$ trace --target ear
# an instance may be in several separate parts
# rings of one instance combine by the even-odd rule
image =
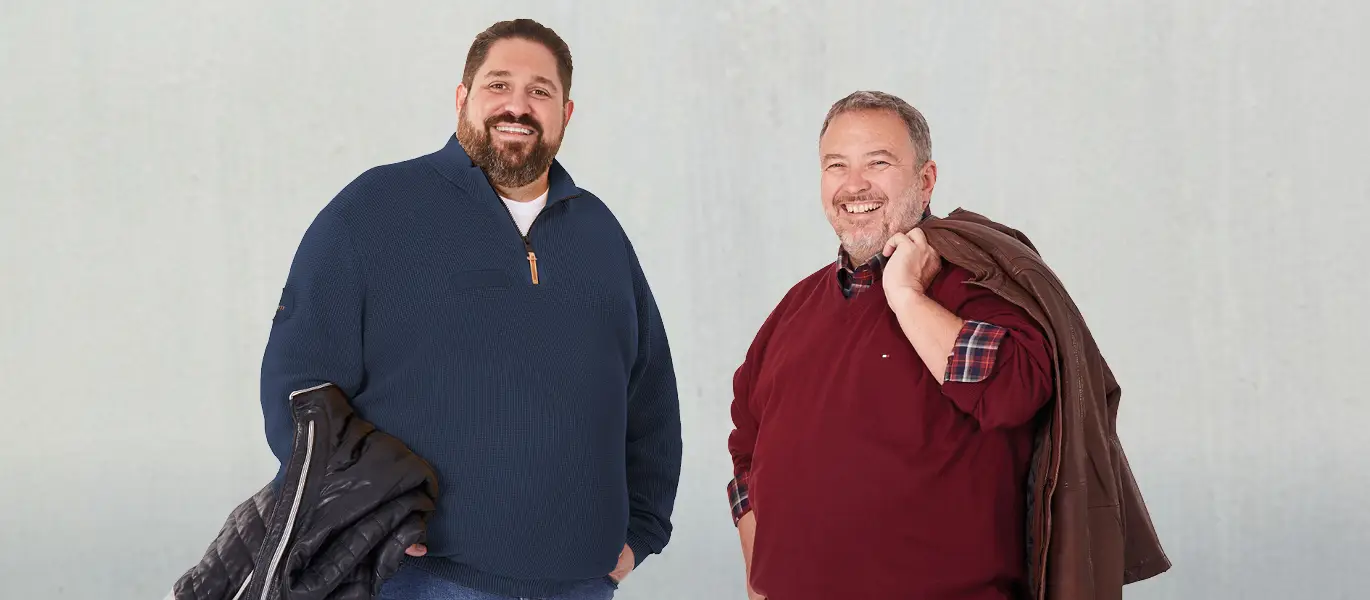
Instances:
[[[930,159],[924,164],[919,173],[920,187],[924,194],[930,196],[936,183],[937,175],[937,167],[936,162]]]
[[[460,114],[467,100],[468,92],[464,85],[459,83],[455,92],[455,108],[458,115]]]
[[[564,112],[565,112],[563,126],[564,130],[569,124],[575,106],[573,100],[567,100],[565,105]]]

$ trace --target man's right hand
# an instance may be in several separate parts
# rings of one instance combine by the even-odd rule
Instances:
[[[405,550],[406,554],[413,557],[420,557],[425,555],[427,551],[426,546],[419,544],[414,544]]]
[[[753,590],[750,584],[750,576],[752,551],[755,534],[755,517],[753,512],[749,512],[739,519],[737,524],[744,558],[744,579],[748,600],[766,600],[766,596]]]

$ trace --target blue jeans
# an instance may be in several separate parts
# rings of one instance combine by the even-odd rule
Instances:
[[[489,593],[472,589],[450,582],[411,565],[402,565],[399,570],[384,583],[376,600],[535,600]],[[610,600],[614,597],[617,586],[611,579],[605,576],[587,582],[557,595],[536,600]]]

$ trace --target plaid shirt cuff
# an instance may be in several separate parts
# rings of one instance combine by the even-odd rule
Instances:
[[[744,473],[734,478],[728,485],[728,491],[734,524],[737,525],[741,518],[750,512],[750,504],[748,495],[747,474]]]
[[[1005,328],[978,321],[966,321],[959,333],[948,361],[944,379],[947,382],[976,383],[984,380],[991,374],[996,353],[1007,332]]]

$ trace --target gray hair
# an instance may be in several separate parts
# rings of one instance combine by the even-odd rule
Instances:
[[[914,107],[899,97],[881,91],[856,91],[833,104],[826,116],[820,131],[820,139],[826,131],[832,119],[843,113],[864,110],[888,110],[896,113],[905,123],[917,155],[919,166],[931,159],[931,144],[930,129],[924,116]]]

